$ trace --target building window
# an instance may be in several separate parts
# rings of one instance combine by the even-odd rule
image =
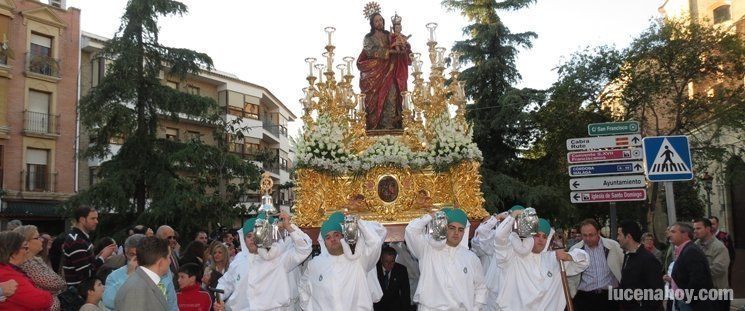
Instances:
[[[124,145],[123,144],[125,140],[125,136],[122,134],[115,134],[111,136],[110,135],[109,142],[111,144],[120,145]]]
[[[260,118],[260,106],[255,104],[247,103],[244,104],[244,109],[245,117],[246,117],[259,120]]]
[[[48,164],[49,150],[28,148],[26,151],[26,191],[44,191],[49,190],[48,187],[49,183]]]
[[[55,118],[50,117],[50,110],[51,94],[34,90],[29,90],[28,95],[28,107],[25,116],[25,125],[24,129],[26,132],[41,133],[51,133],[51,130],[55,129],[55,123],[54,125]]]
[[[289,166],[288,165],[289,161],[288,160],[284,158],[281,158],[279,159],[280,163],[280,168],[285,171],[288,171]]]
[[[100,167],[96,166],[91,166],[93,167],[89,167],[89,186],[93,186],[94,184],[98,183],[99,179],[98,174],[100,170]]]
[[[245,153],[247,154],[254,155],[258,155],[260,147],[260,145],[255,143],[246,143],[245,146]]]
[[[53,38],[36,34],[32,34],[27,61],[28,71],[45,75],[54,76],[58,76],[59,72],[59,67],[56,59],[53,58],[52,47]]]
[[[29,52],[33,55],[37,56],[41,56],[52,57],[52,38],[46,36],[35,34],[31,34],[31,41],[30,48]]]
[[[192,85],[188,85],[187,88],[186,92],[192,95],[200,95],[200,88]]]
[[[166,128],[166,139],[169,140],[174,141],[178,141],[179,139],[179,130],[176,128]]]
[[[191,140],[202,141],[202,135],[200,132],[196,131],[187,131],[187,138]]]
[[[91,86],[94,87],[98,85],[105,76],[106,68],[106,59],[102,57],[98,57],[91,60]]]
[[[172,81],[168,80],[167,82],[166,80],[166,85],[171,88],[174,89],[178,90],[179,83],[177,82]]]
[[[731,19],[730,10],[730,5],[722,5],[713,10],[713,19],[715,24],[718,24],[723,22],[728,21]]]

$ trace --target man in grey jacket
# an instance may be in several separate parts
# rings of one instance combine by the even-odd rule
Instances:
[[[166,299],[166,290],[162,278],[167,275],[170,265],[170,251],[168,242],[154,237],[147,237],[140,242],[137,248],[137,259],[139,266],[135,271],[127,280],[116,295],[115,304],[115,309],[120,311],[161,310],[167,310],[168,306]]]
[[[703,218],[695,219],[694,226],[694,236],[696,239],[695,244],[699,246],[703,251],[708,261],[710,271],[714,287],[720,289],[724,289],[729,288],[728,283],[728,269],[730,262],[730,258],[726,246],[714,236],[710,229],[712,225],[709,219]],[[717,305],[717,310],[729,310],[730,300],[721,300],[714,303]]]
[[[589,267],[580,274],[572,276],[568,278],[570,290],[576,310],[618,310],[617,302],[608,299],[608,287],[615,288],[619,286],[624,255],[618,242],[600,236],[600,225],[594,219],[586,219],[580,223],[580,232],[583,239],[570,249],[583,249],[589,256]]]

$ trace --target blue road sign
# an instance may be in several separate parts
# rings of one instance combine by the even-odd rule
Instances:
[[[657,137],[647,137],[643,139],[643,147],[645,155],[644,161],[645,165],[645,173],[650,181],[658,182],[663,181],[673,181],[690,180],[693,178],[692,165],[689,142],[687,136],[659,136]]]
[[[584,176],[613,175],[636,173],[643,173],[643,163],[640,161],[634,161],[632,162],[623,162],[600,164],[578,165],[569,166],[569,175],[573,177]]]

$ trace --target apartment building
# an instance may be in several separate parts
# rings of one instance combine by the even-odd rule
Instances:
[[[80,9],[66,7],[64,1],[0,0],[0,95],[0,186],[3,192],[0,208],[0,221],[3,229],[8,220],[15,219],[39,226],[42,231],[60,231],[64,225],[57,209],[61,203],[75,193],[75,147],[77,90],[80,19]]]
[[[218,103],[224,118],[229,121],[237,121],[244,137],[240,140],[237,135],[230,138],[229,150],[247,161],[251,161],[260,168],[270,173],[275,183],[273,195],[276,204],[289,206],[291,191],[282,186],[290,183],[290,145],[287,129],[288,124],[297,118],[269,89],[240,79],[232,74],[214,70],[202,72],[199,76],[190,76],[184,82],[163,75],[163,84],[185,92],[212,98]],[[97,55],[108,39],[83,31],[80,44],[81,58],[80,86],[82,94],[87,94],[100,80],[105,74],[107,61]],[[181,140],[197,138],[208,144],[214,144],[213,129],[202,123],[183,118],[178,123],[164,117],[159,124],[158,136],[162,138]],[[78,163],[78,179],[80,190],[86,189],[96,182],[96,173],[101,163],[109,159],[87,159],[81,158]],[[260,195],[257,191],[242,199],[241,208],[259,207]],[[80,140],[81,146],[88,146],[89,136],[81,129]],[[122,140],[111,140],[112,153],[118,152]]]

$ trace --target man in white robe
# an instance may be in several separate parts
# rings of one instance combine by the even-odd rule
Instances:
[[[501,283],[501,269],[494,260],[496,247],[496,229],[500,222],[496,216],[492,215],[486,220],[482,222],[475,230],[475,235],[471,242],[471,250],[478,255],[482,262],[485,275],[485,281],[487,288],[487,301],[484,310],[489,311],[494,311],[498,310],[497,305],[497,300],[499,293],[499,287]],[[511,211],[524,209],[524,206],[516,205],[509,210]]]
[[[217,288],[224,290],[225,302],[215,304],[214,311],[230,310],[234,311],[275,310],[295,310],[293,287],[297,287],[296,283],[291,283],[291,272],[310,255],[312,248],[312,242],[307,234],[303,232],[295,225],[290,222],[290,216],[283,212],[279,216],[279,229],[284,228],[289,234],[287,238],[274,242],[269,250],[265,248],[256,246],[253,239],[253,229],[257,218],[263,218],[263,214],[256,218],[252,218],[245,222],[243,229],[244,240],[246,247],[235,258],[224,275],[219,279]]]
[[[533,237],[522,239],[512,231],[516,216],[520,214],[523,210],[517,210],[508,215],[500,214],[497,219],[502,221],[496,229],[496,243],[495,262],[501,269],[501,284],[497,301],[499,310],[564,310],[566,301],[561,278],[561,269],[558,260],[564,261],[567,275],[574,275],[582,272],[589,265],[587,253],[579,249],[568,252],[563,250],[547,251],[553,232],[548,221],[544,219],[540,219],[538,231]]]
[[[321,247],[321,254],[310,261],[301,278],[300,287],[301,305],[305,311],[324,311],[373,310],[373,303],[379,301],[382,296],[382,290],[377,278],[376,265],[380,255],[387,231],[380,223],[360,220],[357,221],[358,235],[356,243],[351,246],[347,243],[342,234],[342,225],[344,221],[344,214],[340,212],[335,212],[322,224],[319,240]]]
[[[428,214],[411,221],[405,230],[405,239],[408,247],[413,255],[419,259],[420,278],[414,298],[420,311],[437,310],[482,310],[486,301],[487,292],[481,263],[477,256],[468,249],[468,220],[466,215],[462,210],[454,208],[443,208],[448,220],[447,238],[441,241],[435,241],[425,229],[432,219],[432,215]]]

